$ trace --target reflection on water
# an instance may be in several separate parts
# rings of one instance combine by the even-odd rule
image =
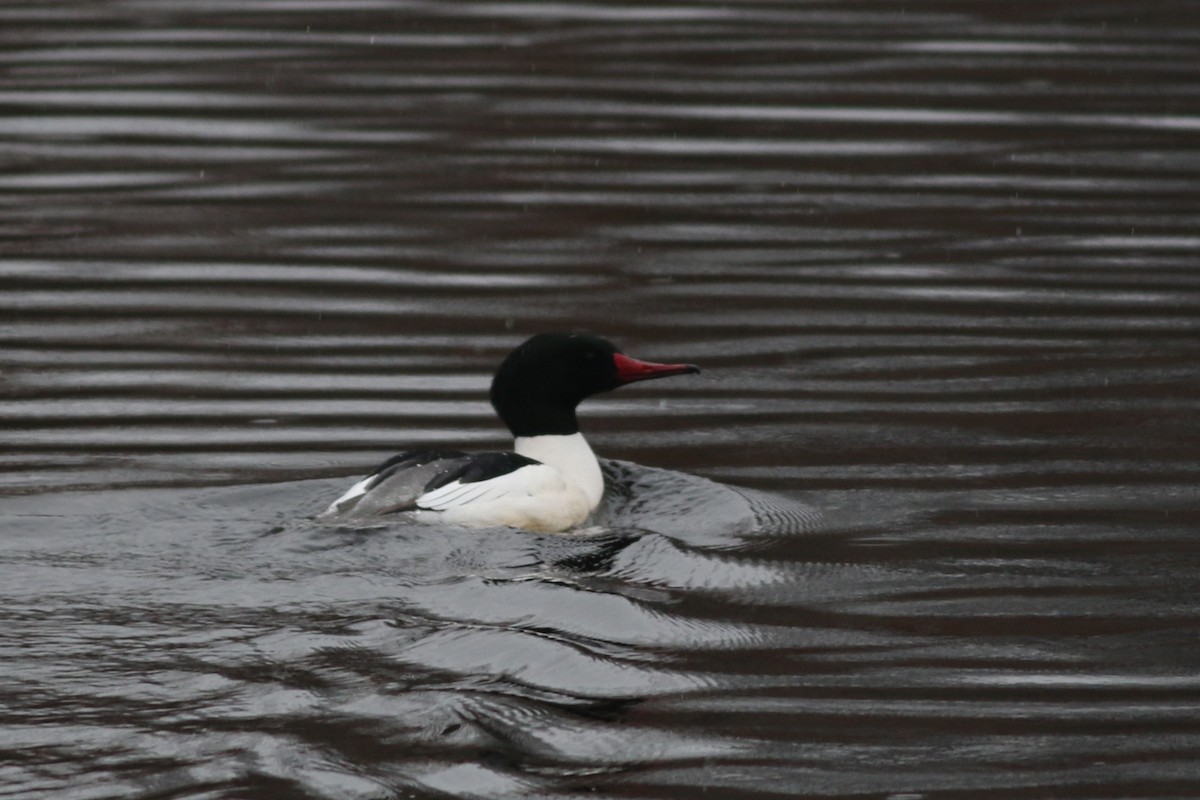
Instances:
[[[19,797],[322,797],[603,795],[1185,797],[1200,793],[1197,637],[1197,309],[1197,27],[1179,5],[981,4],[556,4],[121,0],[109,4],[12,2],[0,7],[0,204],[0,675],[0,784]],[[497,447],[507,443],[485,400],[489,373],[511,346],[537,330],[588,327],[651,359],[699,362],[706,372],[687,384],[641,387],[584,404],[583,427],[608,464],[611,493],[596,528],[574,537],[434,529],[332,530],[305,522],[362,471],[404,446]]]

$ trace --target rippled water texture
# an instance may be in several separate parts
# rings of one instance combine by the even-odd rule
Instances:
[[[1185,798],[1200,796],[1200,202],[1200,17],[1192,2],[435,3],[382,0],[6,1],[0,16],[0,795],[19,798],[264,798],[521,797]],[[610,496],[592,528],[569,537],[402,526],[357,530],[308,521],[355,477],[403,446],[504,447],[485,395],[491,369],[525,335],[572,326],[608,335],[641,359],[698,362],[704,373],[627,388],[583,406],[583,426],[608,469]]]

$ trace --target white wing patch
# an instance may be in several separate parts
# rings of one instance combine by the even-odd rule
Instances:
[[[463,483],[454,481],[420,496],[415,501],[418,508],[440,511],[444,511],[476,504],[486,504],[512,498],[528,497],[546,489],[546,483],[562,483],[561,478],[557,481],[547,480],[558,476],[556,471],[541,464],[524,466],[512,472],[482,481]]]

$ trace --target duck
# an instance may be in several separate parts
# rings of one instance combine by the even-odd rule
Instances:
[[[471,528],[506,527],[542,533],[561,533],[579,527],[598,508],[604,493],[604,480],[597,457],[579,429],[576,408],[583,400],[628,384],[672,376],[700,373],[696,365],[684,363],[655,363],[626,356],[613,342],[587,333],[557,332],[536,334],[512,350],[499,365],[491,384],[489,401],[514,438],[510,451],[470,453],[447,449],[409,450],[391,457],[333,501],[318,519],[333,522],[379,521],[401,516],[419,523],[439,523]]]

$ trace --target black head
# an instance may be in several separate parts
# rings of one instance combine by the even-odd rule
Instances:
[[[543,333],[532,337],[509,354],[501,364],[492,383],[491,400],[497,412],[515,436],[530,436],[546,434],[568,434],[579,432],[575,414],[576,406],[586,397],[609,391],[631,382],[699,371],[698,367],[687,364],[655,364],[626,357],[609,341],[592,335],[571,333]]]

